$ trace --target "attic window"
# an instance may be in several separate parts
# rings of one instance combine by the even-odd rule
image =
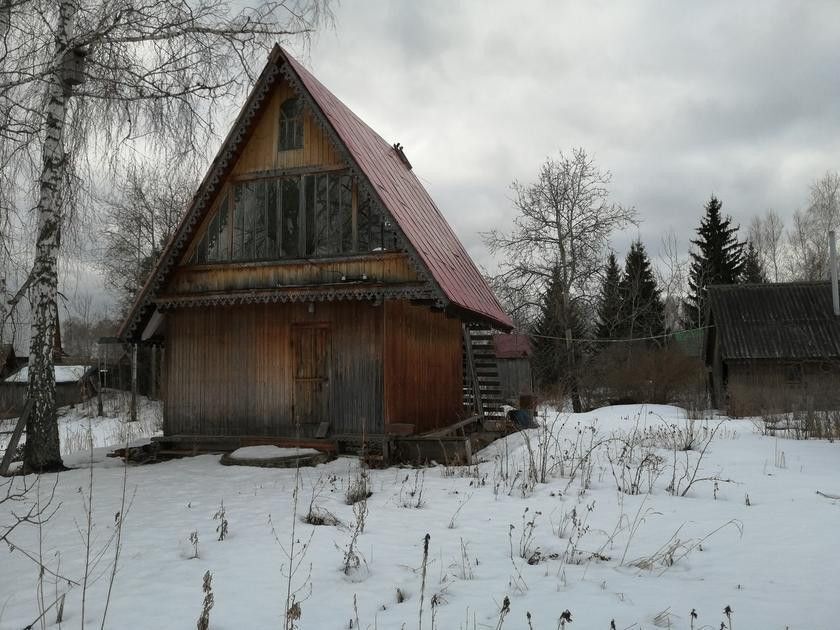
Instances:
[[[279,128],[279,151],[299,149],[303,147],[303,122],[302,109],[300,101],[297,97],[292,97],[283,102],[280,107]]]
[[[224,195],[215,213],[206,219],[203,233],[199,235],[189,263],[198,265],[233,262],[269,261],[365,254],[398,250],[398,241],[391,220],[379,212],[368,195],[360,194],[352,176],[342,171],[279,177],[266,177],[237,182],[231,186],[230,193]]]

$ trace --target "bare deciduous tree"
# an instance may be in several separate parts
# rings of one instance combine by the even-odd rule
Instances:
[[[103,198],[103,230],[100,254],[97,259],[107,286],[116,292],[123,307],[128,307],[143,284],[155,261],[175,229],[197,186],[197,177],[190,170],[159,163],[153,166],[130,164],[115,188]]]
[[[131,154],[181,160],[204,153],[221,109],[253,82],[261,58],[276,40],[309,34],[325,15],[326,0],[263,1],[237,12],[222,0],[97,0],[4,0],[0,6],[0,140],[0,208],[20,212],[21,207],[34,207],[37,224],[31,271],[17,294],[27,291],[32,311],[29,395],[34,405],[27,427],[25,466],[32,471],[61,468],[56,417],[52,342],[56,327],[57,263],[62,234],[73,222],[74,212],[86,205],[92,181]]]
[[[559,299],[556,307],[559,321],[571,322],[573,300],[590,302],[595,298],[599,273],[604,262],[608,240],[612,232],[636,221],[636,210],[610,202],[608,187],[612,174],[599,169],[583,148],[575,148],[568,156],[561,152],[557,158],[548,158],[542,165],[535,181],[527,184],[516,181],[512,185],[515,215],[513,230],[507,233],[496,231],[485,234],[485,240],[493,253],[501,253],[503,258],[495,281],[504,283],[510,292],[520,296],[519,302],[523,308],[539,303],[549,283],[556,282]]]
[[[686,293],[688,265],[688,259],[680,254],[680,247],[677,235],[673,229],[669,229],[661,238],[659,262],[655,267],[655,272],[658,284],[661,291],[664,307],[665,329],[672,330],[678,328],[681,322],[681,316],[680,307]]]
[[[828,231],[837,230],[840,225],[840,172],[826,172],[823,176],[814,182],[811,186],[807,209],[795,212],[788,235],[788,248],[787,269],[792,279],[811,280],[827,279],[829,272]]]
[[[753,217],[749,226],[748,239],[753,245],[758,253],[764,268],[772,278],[774,283],[780,281],[783,269],[784,245],[783,241],[784,229],[782,218],[773,210],[769,208],[765,215]]]

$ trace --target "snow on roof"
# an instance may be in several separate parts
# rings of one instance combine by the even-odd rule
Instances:
[[[79,381],[84,375],[89,368],[83,365],[57,365],[55,368],[55,379],[56,383],[66,383]],[[6,379],[5,382],[16,383],[23,383],[28,382],[28,367],[24,367]]]

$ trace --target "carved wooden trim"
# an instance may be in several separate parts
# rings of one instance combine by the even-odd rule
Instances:
[[[150,281],[144,289],[142,301],[133,311],[132,319],[126,328],[124,337],[130,338],[135,334],[141,317],[154,303],[153,297],[161,287],[186,246],[209,203],[218,190],[220,182],[225,182],[225,176],[235,157],[235,153],[248,133],[254,119],[260,111],[264,101],[280,73],[277,64],[270,63],[260,81],[248,107],[230,133],[224,144],[224,152],[218,157],[194,198],[191,206],[174,236],[154,268]]]
[[[395,299],[412,300],[434,300],[434,294],[423,283],[398,286],[357,286],[303,287],[291,289],[284,289],[205,294],[176,295],[160,296],[154,300],[159,309],[165,309],[200,306],[228,306],[250,304],[269,304],[306,302],[361,301],[391,300]]]

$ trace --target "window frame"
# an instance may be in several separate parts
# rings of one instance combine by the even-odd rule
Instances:
[[[283,263],[367,257],[404,251],[390,217],[382,211],[369,195],[362,195],[357,178],[346,168],[299,172],[284,172],[233,179],[220,190],[219,199],[193,239],[192,251],[185,256],[185,263],[190,266],[210,266],[257,263]],[[243,216],[244,196],[250,194],[261,200],[265,239],[269,237],[266,221],[270,218],[276,223],[273,244],[264,256],[256,256],[256,219]],[[284,212],[293,208],[285,206],[286,187],[284,181],[297,181],[297,210],[288,215]],[[207,249],[208,233],[215,223],[218,232],[215,258],[210,259]],[[326,234],[327,248],[319,252],[313,234],[319,234]],[[225,226],[228,242],[222,243],[223,228],[220,218],[222,210],[228,215]],[[297,242],[292,255],[284,255],[290,235]],[[294,233],[287,232],[286,216],[295,216]],[[338,193],[338,211],[333,213],[333,196]],[[252,237],[249,242],[244,233],[245,227],[251,227]],[[262,194],[246,192],[245,187],[261,190]],[[246,255],[242,249],[247,240],[251,251]],[[325,192],[322,200],[317,197],[320,188]],[[200,243],[205,243],[204,256],[201,256]],[[276,206],[273,213],[267,206],[273,202]],[[342,214],[349,209],[349,217]],[[364,214],[364,220],[360,222],[360,214]],[[318,203],[324,207],[318,212]]]
[[[299,96],[290,96],[280,104],[278,115],[278,127],[277,142],[278,152],[300,150],[304,148],[304,126],[303,105]]]

